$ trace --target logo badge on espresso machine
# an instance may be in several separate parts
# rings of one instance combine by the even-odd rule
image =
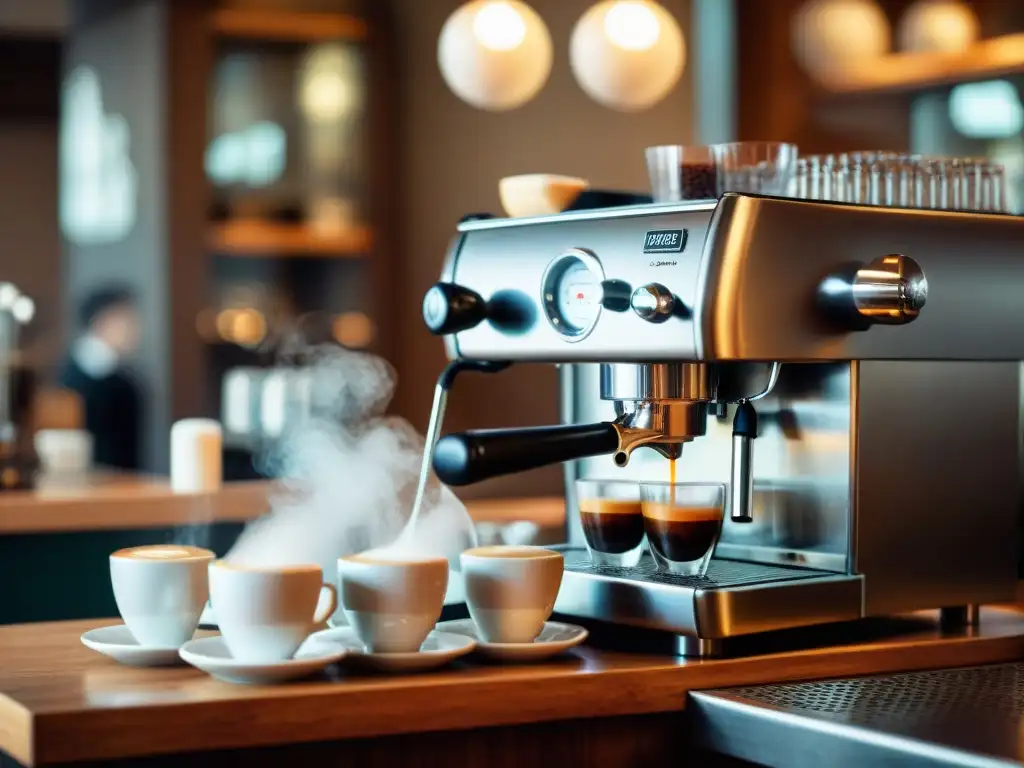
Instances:
[[[644,241],[644,254],[667,253],[677,253],[682,252],[686,245],[688,230],[684,229],[677,229],[673,230],[653,230],[647,232]]]

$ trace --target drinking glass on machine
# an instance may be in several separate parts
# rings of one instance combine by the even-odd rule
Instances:
[[[623,567],[634,567],[640,559],[644,534],[644,523],[641,506],[639,485],[634,482],[590,480],[576,480],[576,498],[585,539],[591,559],[595,564]]]
[[[669,202],[693,200],[713,200],[719,197],[719,184],[715,151],[713,147],[701,145],[665,145],[646,148],[645,153],[652,194],[654,202]]]
[[[725,500],[725,485],[716,483],[641,483],[640,488],[643,522],[652,555],[659,569],[676,575],[704,577],[722,529]]]
[[[797,149],[795,145],[779,142],[748,141],[713,145],[718,171],[719,195],[728,192],[734,192],[780,196],[792,195],[797,163]]]

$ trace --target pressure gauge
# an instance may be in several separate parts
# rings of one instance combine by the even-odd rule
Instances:
[[[596,256],[580,249],[573,249],[561,255],[549,264],[542,279],[542,304],[549,321],[556,331],[567,341],[579,341],[588,336],[596,325],[602,311],[604,274],[602,266]]]

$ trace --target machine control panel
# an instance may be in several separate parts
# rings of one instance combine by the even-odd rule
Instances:
[[[578,341],[587,337],[595,327],[604,309],[616,312],[632,310],[638,316],[651,323],[662,323],[676,314],[681,305],[670,289],[660,283],[652,282],[633,290],[622,280],[607,280],[599,258],[593,253],[583,249],[573,249],[555,258],[544,272],[541,294],[546,315],[553,328],[567,341]]]
[[[696,358],[698,321],[685,310],[695,305],[699,293],[703,246],[716,205],[711,202],[635,206],[603,211],[583,211],[529,219],[471,221],[459,226],[460,237],[454,241],[441,280],[471,289],[487,304],[487,315],[481,322],[445,336],[449,356],[470,359],[577,361],[595,362],[663,358],[687,360]],[[671,293],[671,303],[653,298],[652,314],[634,297],[639,287],[656,285]],[[433,325],[450,327],[464,316],[456,312],[447,323],[440,323],[432,315]],[[433,306],[447,309],[446,297],[434,296]],[[505,316],[514,313],[514,323]]]

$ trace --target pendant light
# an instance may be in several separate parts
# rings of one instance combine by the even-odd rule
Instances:
[[[484,110],[503,111],[517,108],[532,99],[546,83],[552,67],[553,49],[550,33],[540,16],[527,4],[518,0],[472,0],[459,8],[447,19],[440,34],[437,54],[440,71],[449,88],[466,103]]]
[[[679,80],[685,66],[686,52],[684,36],[677,22],[665,8],[652,0],[605,0],[589,8],[575,25],[570,42],[570,62],[573,74],[579,85],[592,99],[610,108],[626,112],[633,112],[648,108],[665,98]]]
[[[820,80],[828,80],[830,74],[849,70],[889,52],[891,48],[891,32],[889,23],[883,11],[874,0],[811,0],[801,8],[793,19],[792,42],[795,57],[807,73]]]
[[[936,51],[950,53],[960,52],[970,47],[979,38],[979,21],[970,7],[958,0],[920,0],[907,10],[900,20],[898,31],[900,50],[910,52]]]

